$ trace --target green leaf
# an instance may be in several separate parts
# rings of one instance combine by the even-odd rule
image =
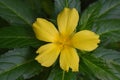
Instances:
[[[26,80],[22,77],[24,76],[20,76],[20,77],[15,80]]]
[[[119,12],[120,14],[119,8],[120,10],[120,0],[107,0],[103,1],[99,0],[101,1],[101,8],[100,12],[98,16],[99,16],[99,18],[103,20],[104,18],[104,20],[107,19],[120,19],[120,15]]]
[[[74,73],[70,71],[69,72],[65,72],[59,68],[58,67],[54,67],[56,68],[53,68],[47,80],[76,80],[77,78],[76,73]]]
[[[95,50],[92,54],[96,56],[98,58],[100,58],[110,63],[114,63],[120,65],[120,52],[110,49],[99,48]]]
[[[86,56],[82,57],[82,59],[84,63],[88,68],[91,72],[88,74],[92,74],[90,73],[94,74],[94,76],[101,80],[119,80],[120,78],[115,74],[117,73],[114,73],[112,69],[108,66],[108,64],[100,59],[95,57],[91,55]]]
[[[82,59],[80,59],[80,63],[79,67],[80,65],[79,70],[78,80],[98,80],[98,77],[97,79],[95,75],[94,77],[94,73],[92,73],[92,71],[88,68],[90,67],[86,65]]]
[[[110,49],[99,48],[94,51],[88,54],[81,56],[81,63],[80,68],[82,71],[82,72],[86,73],[83,75],[87,76],[85,75],[89,76],[90,80],[92,75],[94,78],[94,76],[101,80],[120,80],[120,75],[119,77],[120,73],[120,68],[119,70],[120,64],[120,52]],[[92,80],[94,80],[93,78]]]
[[[108,45],[106,44],[120,41],[120,34],[119,36],[120,32],[120,19],[114,19],[110,20],[104,20],[96,22],[97,30],[96,31],[100,36],[101,41],[102,45]]]
[[[51,16],[54,12],[54,5],[53,0],[41,0],[43,1],[39,1],[41,2],[41,6],[47,14],[49,16]]]
[[[34,12],[35,14],[36,12],[36,16],[41,16],[42,15],[43,17],[43,13],[41,5],[42,7],[41,2],[42,1],[44,0],[24,0],[30,7]]]
[[[7,26],[9,25],[8,22],[0,17],[0,27]]]
[[[114,74],[115,72],[115,75],[119,77],[119,80],[120,78],[119,74],[120,76],[120,68],[119,70],[120,64],[120,52],[110,49],[98,48],[97,50],[93,52],[93,55],[97,58],[99,58],[105,61],[111,69]]]
[[[24,48],[20,49],[16,49],[9,51],[6,53],[0,56],[0,80],[16,80],[16,79],[21,77],[22,76],[26,79],[27,79],[33,76],[38,74],[42,69],[40,65],[34,60],[35,53],[31,53],[33,52],[29,49],[27,48]]]
[[[55,13],[56,15],[64,8],[68,5],[69,8],[75,8],[79,11],[77,12],[81,12],[80,9],[81,11],[80,4],[80,0],[55,0]]]
[[[100,37],[102,45],[107,45],[109,43],[116,42],[120,41],[120,25],[119,27],[120,23],[120,0],[99,0],[99,1],[89,6],[84,12],[81,17],[80,24],[79,23],[78,29],[82,30],[83,29],[88,29],[93,31],[100,35]]]
[[[41,42],[35,38],[35,36],[32,30],[33,29],[29,27],[25,27],[11,26],[13,27],[8,27],[0,28],[0,48],[10,48],[21,47],[32,46],[37,47],[35,46],[40,46],[41,44]]]
[[[120,51],[120,42],[114,42],[116,43],[111,43],[106,46],[104,46],[108,49],[113,49],[117,51]]]
[[[101,8],[99,12],[98,17],[95,22],[93,28],[93,30],[101,36],[101,38],[103,45],[105,45],[109,43],[114,42],[120,41],[120,34],[119,36],[120,32],[120,0],[104,0],[102,1],[101,2]]]
[[[50,17],[54,11],[53,12],[54,8],[53,6],[54,6],[53,0],[25,0],[30,6],[37,15],[37,17],[48,17],[49,16]]]
[[[29,7],[30,6],[26,4],[24,0],[0,0],[0,16],[5,19],[11,24],[14,25],[19,24],[20,25],[24,24],[31,25],[33,22],[35,18],[35,14],[33,12],[35,11],[31,11],[33,10]]]
[[[91,29],[93,25],[93,23],[97,17],[97,15],[99,12],[100,6],[101,6],[99,2],[96,2],[91,5],[85,10],[80,18],[80,21],[78,27],[78,32],[80,30],[87,29]]]

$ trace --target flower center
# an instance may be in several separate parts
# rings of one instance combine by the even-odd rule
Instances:
[[[61,49],[65,47],[71,46],[71,38],[67,36],[61,36],[61,34],[56,42],[60,47]]]

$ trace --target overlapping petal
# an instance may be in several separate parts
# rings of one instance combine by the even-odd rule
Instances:
[[[39,55],[34,59],[36,60],[40,63],[41,63],[42,66],[44,66],[48,67],[52,65],[56,60],[58,57],[60,52],[60,48],[58,47],[59,46],[53,43],[49,43],[49,44],[44,45],[40,47],[37,51],[38,54],[39,52]]]
[[[79,63],[79,58],[75,49],[71,47],[67,47],[65,48],[61,51],[60,58],[60,66],[63,70],[68,71],[70,67],[72,70],[73,71],[78,71]]]
[[[75,29],[78,23],[79,17],[78,11],[74,8],[73,9],[65,8],[64,9],[62,12],[60,12],[57,18],[57,22],[59,30],[62,35],[70,35]]]
[[[72,45],[76,48],[80,49],[81,50],[87,51],[91,51],[97,48],[98,46],[99,41],[100,43],[99,37],[100,36],[91,31],[87,30],[82,30],[84,31],[81,31],[75,34],[72,39],[71,42],[72,40]]]
[[[35,33],[37,38],[40,40],[48,42],[54,42],[57,36],[58,36],[58,32],[54,25],[50,22],[42,18],[37,18],[37,20],[34,24],[33,22],[33,29]]]

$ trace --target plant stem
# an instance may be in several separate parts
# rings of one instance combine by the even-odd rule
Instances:
[[[62,80],[64,80],[65,72],[66,71],[63,71]]]
[[[65,6],[68,7],[68,0],[65,0]]]

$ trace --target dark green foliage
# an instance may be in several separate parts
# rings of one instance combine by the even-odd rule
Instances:
[[[32,29],[29,27],[15,26],[10,27],[12,26],[8,27],[0,28],[0,48],[14,48],[19,47],[34,46],[40,46],[41,42],[35,38],[35,36]]]
[[[31,25],[35,18],[34,15],[35,15],[28,5],[23,1],[21,0],[8,0],[10,1],[6,0],[0,0],[0,16],[5,19],[11,24],[13,25],[17,25],[24,24]]]
[[[70,72],[72,71],[66,72],[62,71],[60,68],[56,67],[54,67],[50,74],[50,75],[47,80],[62,80],[64,77],[64,80],[75,80],[77,77],[76,73]],[[64,76],[63,77],[63,75],[64,75]]]
[[[120,0],[93,0],[91,1],[96,1],[92,4],[89,4],[89,6],[86,5],[87,1],[89,0],[57,0],[0,0],[0,80],[63,80],[61,79],[68,80],[120,80],[120,26]],[[57,24],[55,18],[56,20],[58,13],[65,7],[76,8],[78,11],[80,15],[79,23],[76,31],[85,30],[85,29],[94,31],[95,32],[99,35],[100,35],[100,39],[101,41],[98,48],[95,50],[91,52],[82,52],[78,51],[78,53],[80,57],[80,61],[79,72],[72,72],[71,70],[68,72],[63,72],[59,66],[59,61],[58,61],[52,66],[48,68],[42,67],[39,63],[34,60],[36,56],[35,51],[45,42],[42,42],[36,39],[35,35],[32,29],[32,23],[37,19],[35,18],[40,17],[45,18],[51,21],[56,25]],[[81,8],[81,3],[86,3],[82,4],[82,6],[82,10]],[[50,19],[50,18],[54,18],[55,19]],[[83,7],[84,4],[85,6],[86,7]],[[90,0],[89,1],[91,3]]]
[[[23,76],[23,78],[27,79],[33,76],[38,74],[42,69],[42,68],[34,59],[35,53],[34,53],[28,48],[20,48],[22,49],[17,49],[11,50],[4,54],[0,56],[0,79],[3,80],[16,80],[16,79],[21,77],[19,76]]]

